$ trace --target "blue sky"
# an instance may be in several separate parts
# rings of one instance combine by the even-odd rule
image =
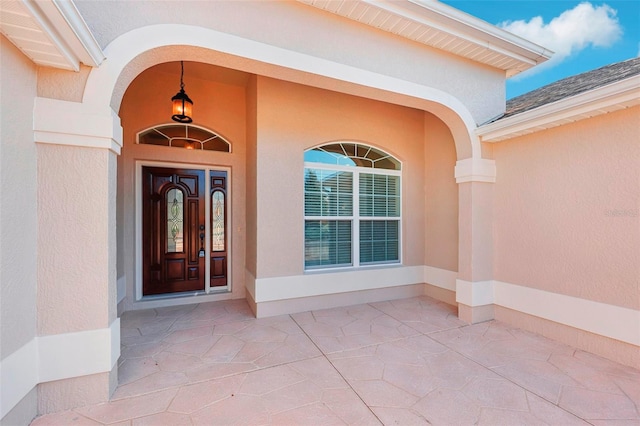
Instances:
[[[556,52],[553,59],[547,63],[507,80],[507,99],[511,98],[566,77],[601,67],[608,64],[640,56],[640,0],[580,1],[548,0],[441,0],[447,4],[481,19],[524,37]]]

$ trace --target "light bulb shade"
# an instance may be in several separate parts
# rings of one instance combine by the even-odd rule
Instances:
[[[184,123],[192,123],[192,112],[193,102],[184,91],[182,88],[173,98],[172,96],[173,112],[172,119],[177,122]]]

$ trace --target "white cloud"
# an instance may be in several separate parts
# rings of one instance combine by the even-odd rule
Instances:
[[[507,21],[497,25],[502,28],[555,52],[553,56],[549,61],[522,74],[524,76],[558,64],[568,57],[590,46],[599,47],[608,47],[621,38],[622,28],[618,22],[616,10],[605,4],[594,7],[590,2],[582,2],[572,9],[567,10],[546,24],[540,15],[527,21],[522,20],[514,21]]]

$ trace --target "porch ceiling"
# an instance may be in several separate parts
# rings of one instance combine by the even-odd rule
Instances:
[[[0,6],[0,31],[29,58],[38,65],[76,71],[80,70],[80,63],[90,66],[98,66],[105,58],[102,50],[93,37],[72,1],[54,0],[40,0],[36,2],[28,0],[16,0],[14,1],[1,1]]]
[[[553,52],[451,7],[435,1],[412,0],[396,1],[362,0],[297,0],[303,3],[438,49],[446,51],[505,71],[507,77],[515,75],[549,59]]]

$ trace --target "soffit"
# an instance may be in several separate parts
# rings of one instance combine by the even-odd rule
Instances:
[[[508,78],[549,59],[553,52],[449,6],[435,1],[409,0],[396,1],[362,0],[297,0],[306,4],[417,42],[467,58],[505,71]]]
[[[225,84],[243,87],[246,87],[251,74],[241,71],[214,65],[200,62],[184,61],[184,76],[185,86],[188,86],[189,80],[193,78]],[[168,62],[155,65],[146,71],[154,70],[174,75],[179,79],[180,71],[180,62]]]
[[[80,63],[90,66],[97,66],[105,59],[104,55],[72,1],[58,0],[1,0],[0,5],[0,31],[28,57],[38,65],[76,71],[80,69]]]

